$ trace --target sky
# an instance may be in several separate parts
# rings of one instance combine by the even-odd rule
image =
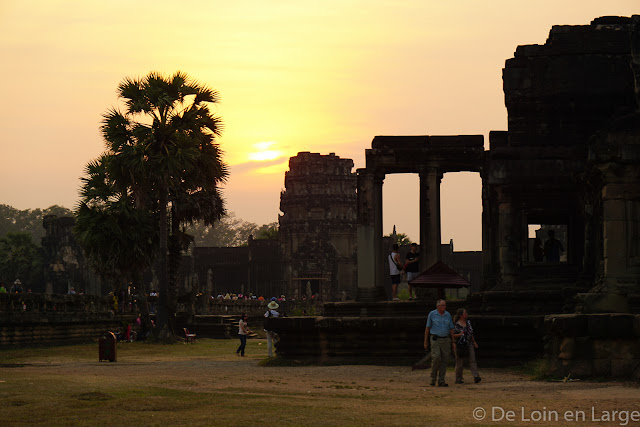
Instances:
[[[278,221],[280,195],[289,158],[302,150],[354,159],[355,169],[365,166],[364,154],[376,135],[484,135],[486,150],[490,130],[508,130],[502,85],[502,69],[519,44],[544,44],[552,25],[586,25],[596,17],[606,15],[629,16],[640,13],[639,0],[483,0],[329,0],[317,1],[299,0],[113,1],[0,0],[0,202],[21,209],[43,208],[56,204],[75,209],[84,166],[105,149],[99,131],[102,114],[119,103],[115,88],[126,77],[142,77],[153,70],[170,75],[179,69],[219,92],[222,100],[212,108],[224,121],[224,133],[218,141],[232,173],[223,190],[228,209],[244,220],[262,224]],[[481,182],[477,173],[445,174],[441,188],[443,243],[453,239],[455,250],[481,250]],[[387,175],[384,186],[384,232],[389,234],[394,226],[416,242],[419,232],[417,175]]]

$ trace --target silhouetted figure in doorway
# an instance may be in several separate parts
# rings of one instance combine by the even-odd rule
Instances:
[[[560,255],[564,250],[562,244],[559,240],[555,238],[555,234],[553,230],[548,230],[548,239],[545,243],[544,248],[544,254],[546,258],[547,262],[551,262],[556,263],[560,261]]]

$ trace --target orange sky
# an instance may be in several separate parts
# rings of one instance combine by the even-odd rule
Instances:
[[[364,152],[375,135],[479,134],[508,129],[502,91],[501,69],[519,44],[544,43],[552,25],[588,24],[595,16],[639,14],[638,0],[547,0],[528,2],[511,0],[461,1],[343,0],[308,1],[304,0],[171,1],[157,0],[90,2],[44,0],[0,1],[0,191],[0,203],[23,209],[59,205],[75,208],[80,177],[85,164],[104,149],[98,130],[102,113],[117,103],[115,89],[124,76],[139,77],[153,70],[170,74],[179,69],[220,91],[222,102],[215,108],[226,124],[221,143],[232,172],[225,193],[229,208],[240,218],[260,224],[276,221],[288,158],[303,150],[353,159],[357,167],[364,167]],[[480,250],[480,181],[474,174],[446,174],[442,188],[442,241],[454,239],[456,250]],[[418,238],[417,176],[389,176],[385,181],[385,234],[396,224],[398,231]]]

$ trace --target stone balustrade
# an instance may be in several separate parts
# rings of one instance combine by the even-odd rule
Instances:
[[[609,313],[607,314],[582,314],[548,315],[545,319],[547,334],[547,342],[545,348],[546,357],[549,363],[549,374],[556,376],[565,376],[570,375],[574,378],[601,377],[615,377],[640,381],[640,314],[631,314]]]

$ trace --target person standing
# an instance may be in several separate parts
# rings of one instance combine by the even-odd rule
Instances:
[[[429,313],[425,330],[424,343],[424,347],[426,351],[431,350],[432,357],[431,378],[430,386],[435,386],[437,381],[439,387],[447,387],[445,380],[446,370],[447,366],[454,342],[453,335],[454,327],[451,315],[446,310],[446,301],[442,299],[437,301],[437,308]]]
[[[411,248],[410,252],[406,255],[406,262],[405,269],[407,276],[409,295],[409,299],[413,301],[413,289],[410,283],[413,279],[419,275],[419,259],[420,255],[417,251],[419,246],[415,243],[411,243]]]
[[[22,293],[23,291],[22,287],[21,286],[21,281],[18,279],[16,279],[13,286],[11,288],[10,293]]]
[[[267,306],[268,310],[264,315],[265,318],[275,318],[279,317],[279,313],[277,309],[279,305],[276,297],[272,297],[271,300]],[[274,341],[277,342],[279,338],[277,333],[273,331],[265,329],[267,338],[268,348],[268,357],[273,357],[273,347]]]
[[[399,255],[399,248],[398,244],[393,244],[392,248],[393,248],[388,258],[389,260],[389,267],[391,280],[392,300],[395,301],[399,300],[397,297],[397,290],[399,283],[400,285],[401,277],[402,266]]]
[[[239,330],[238,334],[240,341],[240,345],[236,351],[236,355],[243,357],[245,356],[245,349],[246,345],[247,335],[251,332],[248,327],[248,317],[246,313],[243,313],[239,322]]]
[[[560,263],[560,256],[564,249],[562,244],[559,240],[555,238],[555,234],[554,230],[548,230],[548,239],[545,243],[544,248],[544,255],[546,258],[547,262],[556,263]]]
[[[482,380],[478,372],[475,356],[475,351],[478,347],[470,320],[468,320],[468,313],[463,307],[457,310],[454,320],[454,337],[456,341],[455,350],[455,356],[456,364],[455,366],[456,384],[463,384],[463,372],[464,360],[468,358],[470,370],[474,378],[474,383],[478,383]]]

